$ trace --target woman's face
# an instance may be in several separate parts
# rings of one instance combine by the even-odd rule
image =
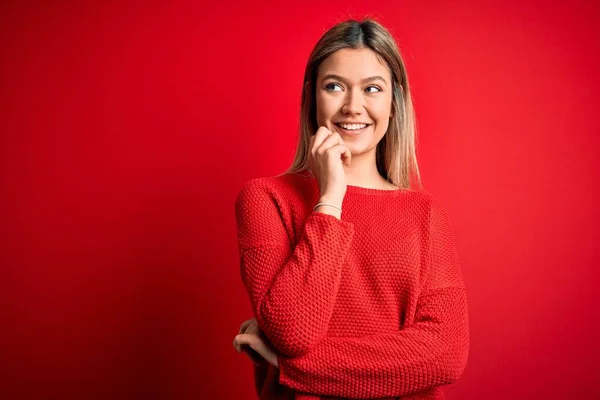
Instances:
[[[316,98],[317,120],[318,126],[326,126],[330,131],[338,132],[351,152],[353,156],[375,150],[376,146],[387,130],[391,114],[392,94],[391,74],[387,66],[379,61],[375,52],[367,48],[359,49],[342,49],[333,53],[320,64],[318,71],[316,85]]]

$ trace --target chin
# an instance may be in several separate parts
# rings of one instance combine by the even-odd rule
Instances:
[[[347,141],[345,143],[347,147],[350,151],[353,156],[361,155],[370,151],[370,149],[368,146],[357,144],[359,145],[356,145],[352,143]]]

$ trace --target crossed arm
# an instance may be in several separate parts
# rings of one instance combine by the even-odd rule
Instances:
[[[236,207],[240,245],[242,279],[248,292],[258,324],[273,345],[280,374],[280,383],[300,391],[340,397],[375,397],[398,396],[421,391],[457,380],[464,370],[468,355],[469,338],[466,293],[448,219],[444,209],[434,198],[431,202],[427,243],[428,273],[418,300],[417,312],[413,324],[398,331],[355,338],[327,337],[326,333],[340,281],[343,262],[352,240],[354,225],[323,213],[311,213],[307,219],[303,235],[293,249],[276,208],[268,202],[255,201],[266,193],[261,188],[249,187],[238,196]],[[262,207],[259,212],[247,208],[258,204]]]

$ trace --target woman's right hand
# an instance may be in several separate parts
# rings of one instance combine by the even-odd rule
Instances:
[[[324,201],[332,203],[341,207],[347,188],[345,176],[344,165],[351,166],[351,154],[344,142],[339,133],[330,131],[327,127],[321,126],[311,138],[309,144],[310,153],[309,158],[309,165],[318,183],[320,191],[320,201]]]

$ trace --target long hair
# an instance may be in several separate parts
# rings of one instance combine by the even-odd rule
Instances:
[[[368,48],[376,53],[380,61],[385,62],[391,72],[392,82],[392,115],[387,131],[378,144],[376,150],[376,162],[378,171],[383,178],[402,189],[412,189],[411,178],[415,180],[417,185],[422,188],[416,153],[416,121],[405,64],[395,40],[388,30],[375,20],[368,18],[361,21],[351,19],[337,24],[324,33],[310,54],[305,70],[300,111],[299,136],[294,159],[290,167],[280,175],[308,170],[309,143],[311,136],[318,130],[316,115],[316,79],[319,66],[328,57],[337,50],[348,48],[354,49]]]

